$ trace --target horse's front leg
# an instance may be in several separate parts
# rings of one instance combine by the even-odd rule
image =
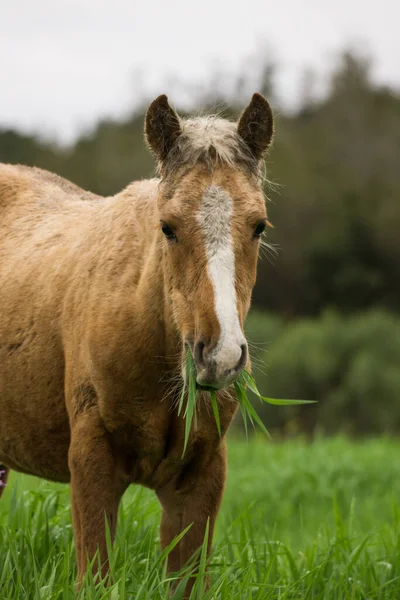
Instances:
[[[86,570],[88,560],[92,560],[98,550],[101,564],[101,574],[104,578],[108,571],[108,564],[106,542],[106,518],[113,539],[115,534],[119,501],[122,494],[116,479],[115,463],[108,436],[102,424],[96,407],[92,407],[78,416],[71,424],[71,440],[69,452],[69,465],[71,476],[72,511],[78,568],[78,580],[80,585]],[[93,567],[94,574],[98,571],[98,563],[96,560]]]
[[[222,498],[226,476],[226,449],[224,439],[217,451],[210,456],[203,460],[197,457],[186,467],[180,479],[174,484],[156,491],[163,509],[160,536],[163,549],[170,544],[176,536],[189,526],[191,527],[171,553],[168,559],[168,573],[175,572],[184,567],[191,557],[200,549],[204,542],[208,522],[209,525],[207,547],[207,554],[210,553],[215,523]],[[194,584],[194,579],[190,579],[184,594],[188,597]]]

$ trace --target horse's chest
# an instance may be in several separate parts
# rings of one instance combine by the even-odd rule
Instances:
[[[196,422],[196,426],[192,428],[185,452],[184,453],[185,421],[182,416],[178,416],[176,410],[159,410],[154,406],[152,410],[142,410],[140,418],[124,424],[114,431],[112,437],[119,468],[121,475],[128,483],[138,483],[149,487],[153,489],[157,489],[179,478],[180,474],[192,462],[197,460],[199,456],[212,453],[219,444],[219,437],[215,422],[208,410],[199,410]],[[227,418],[227,425],[233,417],[234,411],[230,409]]]

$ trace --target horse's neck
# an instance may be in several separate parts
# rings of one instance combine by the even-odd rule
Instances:
[[[135,322],[140,324],[140,338],[146,353],[164,359],[172,357],[176,360],[179,352],[179,341],[165,283],[164,270],[163,240],[159,232],[159,220],[156,201],[158,182],[154,179],[131,184],[128,188],[114,198],[114,202],[110,206],[111,211],[106,220],[113,219],[115,224],[114,239],[121,239],[125,242],[120,246],[116,244],[124,272],[121,277],[127,282],[128,290],[123,302],[131,303]]]

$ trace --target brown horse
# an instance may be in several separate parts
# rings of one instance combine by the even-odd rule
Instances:
[[[272,140],[273,122],[269,103],[256,93],[237,124],[214,116],[184,120],[179,118],[162,95],[149,106],[145,121],[146,142],[157,157],[160,179],[135,182],[114,197],[102,198],[86,192],[66,180],[40,169],[0,164],[0,461],[4,483],[10,469],[61,482],[71,482],[72,510],[80,582],[88,562],[99,549],[104,576],[107,572],[105,517],[114,536],[120,497],[132,482],[154,489],[162,506],[161,541],[163,548],[188,526],[192,526],[168,557],[168,571],[179,571],[202,544],[208,519],[211,538],[224,487],[226,468],[225,434],[238,407],[231,384],[249,361],[243,327],[255,281],[260,237],[266,225],[266,211],[260,176],[261,158]],[[196,364],[199,391],[197,427],[193,429],[183,458],[184,420],[177,413],[177,401],[182,384],[185,349],[190,348]],[[219,437],[207,393],[201,389],[209,387],[218,389],[219,410],[223,436]]]

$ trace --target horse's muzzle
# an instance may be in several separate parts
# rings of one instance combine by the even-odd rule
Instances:
[[[196,383],[203,387],[212,387],[218,389],[227,387],[233,383],[245,366],[247,362],[248,354],[247,343],[233,344],[226,346],[210,348],[206,346],[204,342],[200,341],[195,343],[193,355],[197,371]]]

